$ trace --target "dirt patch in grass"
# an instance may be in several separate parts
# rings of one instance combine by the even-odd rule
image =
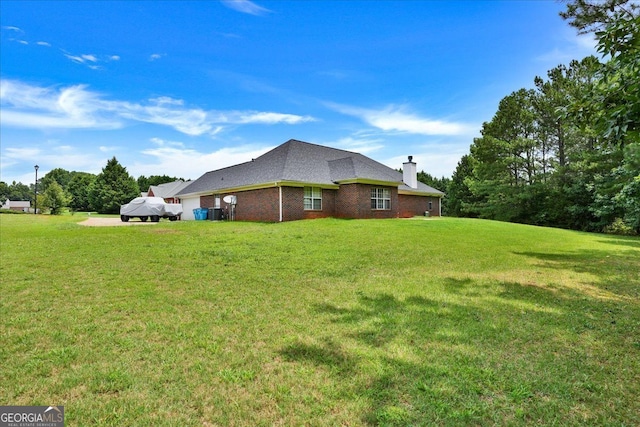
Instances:
[[[123,222],[118,218],[104,218],[94,217],[78,223],[79,225],[88,226],[98,227],[103,226],[126,226],[145,225],[149,225],[156,224],[158,223],[148,221],[146,222],[131,220],[127,222]]]

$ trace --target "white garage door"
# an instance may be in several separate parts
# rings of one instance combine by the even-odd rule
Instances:
[[[185,198],[181,199],[183,209],[182,220],[195,220],[195,217],[193,213],[193,209],[200,208],[200,196],[190,198]]]

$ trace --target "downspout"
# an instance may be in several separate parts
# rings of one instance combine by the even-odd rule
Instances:
[[[283,203],[282,190],[282,186],[279,186],[279,222],[282,222],[283,220]]]

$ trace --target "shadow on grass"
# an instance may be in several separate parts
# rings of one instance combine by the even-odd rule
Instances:
[[[626,237],[617,236],[613,237],[607,237],[603,240],[598,241],[602,243],[617,245],[631,247],[640,249],[640,237]]]
[[[297,343],[289,345],[282,349],[280,353],[286,360],[293,361],[304,361],[309,362],[317,366],[326,366],[336,373],[342,375],[351,374],[357,365],[357,361],[355,357],[350,355],[341,348],[340,344],[330,339],[326,339],[322,345],[313,344]]]
[[[592,419],[626,420],[634,412],[633,405],[627,401],[627,409],[609,403],[626,399],[617,372],[629,368],[627,358],[615,356],[634,350],[632,342],[624,340],[638,318],[626,304],[614,314],[609,305],[585,302],[585,296],[571,290],[547,289],[508,282],[493,283],[492,287],[471,279],[446,279],[445,288],[448,296],[432,299],[418,294],[403,298],[387,293],[368,295],[360,293],[352,305],[342,306],[327,303],[316,305],[313,311],[317,322],[332,325],[332,338],[310,337],[280,349],[280,354],[290,363],[310,364],[328,371],[344,396],[356,396],[367,404],[360,421],[368,425],[400,426],[411,425],[526,425],[531,423],[579,425],[590,419],[576,419],[575,408],[585,402],[591,406]],[[594,372],[600,372],[599,377],[591,381]],[[603,370],[602,362],[604,357],[608,362]],[[622,321],[611,322],[614,315]]]
[[[594,276],[596,280],[588,283],[604,291],[609,292],[621,297],[632,298],[640,298],[640,251],[632,250],[627,250],[615,252],[596,250],[584,250],[579,252],[563,253],[519,252],[513,252],[517,255],[533,258],[541,262],[541,267],[547,269],[573,271],[579,273],[586,273]]]

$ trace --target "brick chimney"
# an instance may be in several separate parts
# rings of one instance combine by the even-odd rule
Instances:
[[[417,176],[417,170],[416,163],[412,161],[413,156],[408,156],[408,162],[403,163],[403,181],[408,187],[416,189],[418,185]]]

